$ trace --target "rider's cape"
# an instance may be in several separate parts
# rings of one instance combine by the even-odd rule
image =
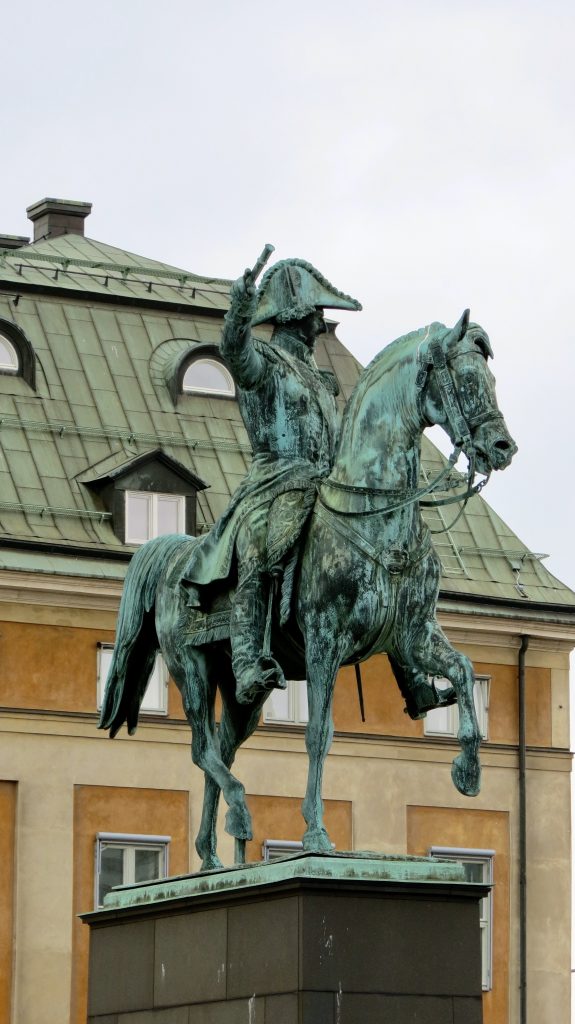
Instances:
[[[284,458],[264,454],[255,456],[249,472],[233,496],[229,506],[207,535],[199,540],[184,574],[183,580],[198,585],[205,585],[228,578],[232,569],[237,533],[245,519],[263,504],[270,506],[267,546],[266,568],[271,569],[294,544],[313,505],[316,483],[320,478],[317,468],[304,459]]]

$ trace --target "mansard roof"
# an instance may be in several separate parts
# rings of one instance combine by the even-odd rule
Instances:
[[[197,494],[197,531],[207,531],[224,509],[249,467],[250,447],[235,399],[198,394],[175,394],[168,376],[188,352],[217,351],[231,283],[225,279],[194,274],[78,235],[66,235],[17,248],[0,249],[0,317],[24,333],[35,354],[35,388],[23,378],[0,373],[0,568],[99,575],[122,577],[131,551],[114,533],[109,514],[92,482],[98,474],[111,476],[154,450],[202,487]],[[547,571],[538,554],[531,553],[481,496],[472,498],[457,523],[434,538],[443,566],[442,593],[456,600],[490,600],[518,605],[552,605],[575,609],[575,595]],[[360,365],[339,341],[333,326],[317,347],[319,367],[333,371],[340,384],[342,405],[351,393],[361,371]],[[424,438],[423,469],[430,479],[445,461],[433,444]],[[433,530],[450,524],[449,508],[442,520],[437,513],[425,512]],[[266,338],[267,326],[257,329]]]

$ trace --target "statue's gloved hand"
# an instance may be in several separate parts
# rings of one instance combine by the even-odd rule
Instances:
[[[257,293],[252,271],[249,268],[245,270],[244,274],[233,283],[230,292],[230,313],[235,319],[251,321],[257,305]]]

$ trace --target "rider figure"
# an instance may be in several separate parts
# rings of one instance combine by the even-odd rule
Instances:
[[[228,576],[235,556],[238,579],[231,612],[231,647],[238,702],[249,703],[262,691],[286,685],[281,666],[264,647],[269,590],[271,583],[268,546],[268,522],[272,505],[277,496],[295,491],[309,491],[315,481],[329,473],[335,452],[336,436],[335,376],[318,368],[312,355],[317,337],[326,331],[323,308],[362,309],[359,303],[333,288],[309,263],[294,259],[278,262],[264,276],[258,293],[252,272],[248,270],[232,286],[230,307],[225,319],[221,351],[236,383],[239,406],[253,450],[252,466],[228,507],[209,535],[199,543],[184,575],[186,581],[202,585]],[[253,338],[251,327],[270,321],[274,328],[270,342]]]

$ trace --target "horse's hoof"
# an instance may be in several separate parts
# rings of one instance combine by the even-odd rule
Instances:
[[[206,857],[202,859],[201,871],[208,871],[215,870],[223,868],[223,864],[219,858],[215,855],[211,855]]]
[[[321,853],[332,853],[332,845],[327,832],[324,828],[316,828],[314,829],[308,829],[303,836],[303,847],[306,852]]]
[[[253,839],[253,834],[251,818],[247,808],[240,808],[232,807],[227,810],[225,821],[225,831],[236,839],[245,841]]]
[[[452,780],[457,790],[463,795],[470,797],[477,796],[480,791],[481,779],[481,768],[478,762],[474,764],[467,759],[464,755],[460,755],[454,759],[451,769],[451,774]]]

